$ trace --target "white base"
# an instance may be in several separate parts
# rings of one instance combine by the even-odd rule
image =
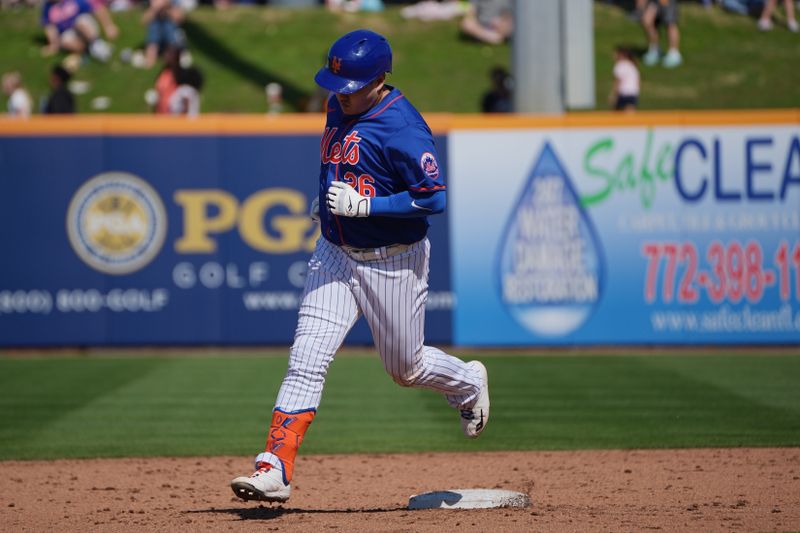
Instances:
[[[528,494],[505,490],[483,489],[454,489],[447,491],[436,491],[412,496],[409,500],[408,510],[435,509],[470,509],[512,507],[531,507],[531,502]]]

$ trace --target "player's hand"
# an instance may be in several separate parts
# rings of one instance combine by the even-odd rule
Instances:
[[[309,215],[311,219],[315,222],[319,222],[320,218],[319,217],[319,199],[316,195],[311,202],[309,211]]]
[[[369,216],[370,208],[370,198],[362,196],[350,185],[339,181],[333,181],[327,192],[327,204],[333,214],[341,216],[354,217],[365,217]]]

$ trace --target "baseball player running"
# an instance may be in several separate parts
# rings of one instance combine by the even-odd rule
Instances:
[[[319,197],[312,202],[312,216],[319,218],[322,232],[309,266],[294,342],[290,352],[288,370],[278,394],[264,452],[257,456],[255,473],[231,480],[232,491],[241,499],[282,502],[289,499],[296,453],[319,405],[327,369],[350,329],[362,314],[367,321],[386,371],[400,386],[430,388],[443,394],[450,405],[460,411],[462,430],[468,438],[477,438],[487,425],[490,405],[486,367],[478,361],[466,362],[424,344],[423,338],[430,246],[427,237],[427,216],[444,212],[446,188],[431,131],[421,116],[398,89],[385,84],[386,74],[392,71],[392,51],[386,38],[369,30],[356,30],[341,37],[331,46],[325,66],[314,76],[317,83],[334,94],[327,101],[327,123],[321,140]]]

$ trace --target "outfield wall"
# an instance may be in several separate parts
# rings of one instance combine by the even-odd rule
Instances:
[[[433,250],[426,334],[429,342],[480,345],[751,343],[800,343],[800,111],[773,112],[579,114],[556,117],[429,115],[449,185],[448,216],[431,217]],[[290,344],[307,260],[319,231],[305,214],[316,186],[322,116],[207,116],[194,120],[140,116],[92,116],[0,122],[0,346],[97,345]],[[347,339],[352,344],[370,343],[370,333],[362,321]]]

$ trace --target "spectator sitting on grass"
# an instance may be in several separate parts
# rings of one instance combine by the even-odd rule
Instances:
[[[751,16],[759,18],[764,10],[765,6],[765,0],[719,0],[722,9],[745,16]],[[798,2],[798,6],[800,6],[800,2]]]
[[[76,112],[74,98],[67,86],[71,76],[69,72],[59,64],[52,68],[49,80],[52,90],[43,110],[43,114],[71,114]]]
[[[332,11],[344,11],[348,12],[367,11],[375,12],[382,11],[384,7],[382,0],[326,0],[325,3],[327,8]]]
[[[151,0],[147,9],[143,15],[142,20],[147,26],[145,57],[145,68],[152,68],[155,64],[160,53],[169,46],[182,47],[184,38],[180,28],[185,16],[180,0]]]
[[[469,9],[461,22],[460,28],[464,34],[488,44],[500,44],[510,37],[513,31],[512,0],[471,0]]]
[[[82,54],[88,50],[91,56],[100,61],[107,62],[111,57],[111,47],[107,42],[101,39],[97,21],[101,23],[106,37],[111,40],[115,39],[119,32],[117,27],[113,22],[109,12],[101,0],[45,0],[42,9],[41,23],[44,29],[48,43],[42,50],[44,57],[57,53],[60,49],[78,54]]]
[[[418,19],[424,21],[449,20],[463,16],[468,5],[458,0],[445,0],[440,2],[433,0],[424,0],[411,5],[401,8],[401,16],[406,19]]]
[[[7,105],[8,114],[13,117],[27,118],[31,115],[32,109],[32,100],[22,83],[22,79],[20,73],[16,71],[4,73],[2,79],[2,90],[9,98]]]

